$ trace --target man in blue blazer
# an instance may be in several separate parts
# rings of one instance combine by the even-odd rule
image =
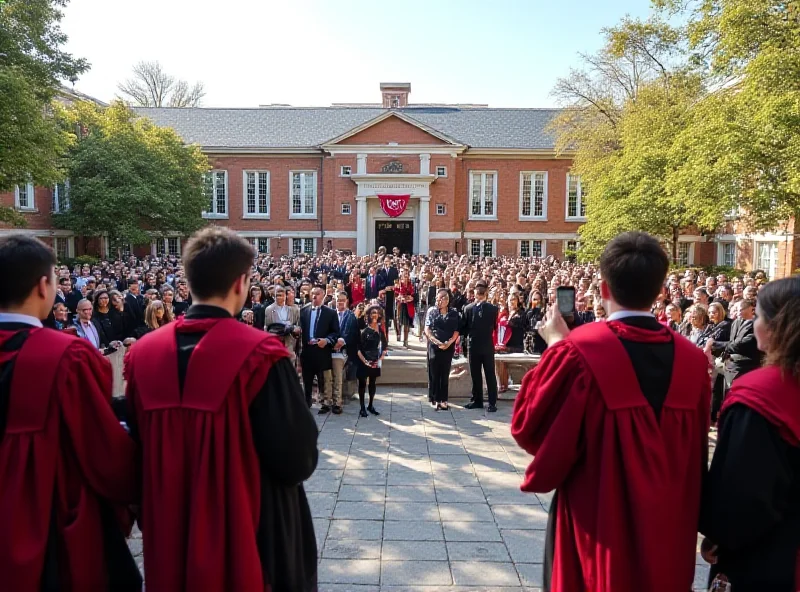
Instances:
[[[353,313],[349,308],[349,299],[346,292],[341,291],[336,294],[336,312],[339,324],[339,338],[333,348],[332,359],[332,384],[330,389],[326,387],[329,399],[324,403],[332,408],[332,412],[337,415],[342,413],[343,401],[353,395],[353,380],[347,380],[348,364],[354,364],[357,358],[359,332],[358,327],[358,321]]]
[[[302,344],[301,361],[305,396],[309,409],[312,405],[313,382],[316,377],[319,390],[319,400],[322,404],[319,414],[329,413],[330,409],[324,402],[326,398],[325,389],[325,373],[330,374],[332,367],[332,351],[339,338],[339,324],[336,312],[327,306],[323,306],[324,290],[316,285],[311,292],[312,302],[301,309],[300,314],[300,322],[302,333]]]

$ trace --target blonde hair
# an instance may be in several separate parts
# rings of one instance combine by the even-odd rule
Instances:
[[[145,310],[144,316],[145,324],[151,329],[156,329],[174,320],[171,311],[159,300],[153,300],[148,305]],[[156,313],[158,309],[164,310],[164,315],[159,323]]]

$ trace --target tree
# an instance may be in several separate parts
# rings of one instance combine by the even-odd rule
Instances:
[[[61,159],[72,138],[69,130],[63,129],[52,115],[50,103],[60,88],[60,80],[73,80],[88,68],[87,62],[60,50],[67,39],[58,26],[67,0],[6,0],[0,4],[0,192],[11,191],[15,185],[32,181],[46,186],[63,178]],[[0,208],[0,219],[18,224],[25,222],[8,209]]]
[[[657,18],[645,22],[626,18],[616,27],[604,30],[606,43],[596,55],[583,55],[584,70],[575,70],[557,83],[555,94],[569,106],[553,123],[559,153],[573,153],[573,173],[579,175],[589,194],[586,200],[587,222],[580,228],[582,257],[596,258],[610,239],[622,231],[634,229],[646,230],[672,244],[672,257],[676,260],[679,229],[698,222],[712,226],[724,218],[725,205],[708,197],[688,203],[670,192],[667,185],[672,145],[691,119],[694,106],[705,94],[704,78],[688,67],[680,32]]]
[[[796,217],[800,208],[800,3],[780,0],[704,0],[685,3],[677,0],[657,0],[656,7],[682,12],[688,19],[687,36],[694,60],[700,69],[715,81],[716,89],[696,107],[692,123],[680,136],[674,147],[672,158],[674,171],[668,185],[670,191],[690,202],[705,193],[712,192],[737,205],[753,229],[773,229]]]
[[[141,61],[133,67],[133,77],[118,85],[118,89],[132,101],[134,105],[145,107],[198,107],[205,94],[203,84],[199,81],[190,88],[189,83],[183,80],[179,80],[163,71],[161,65],[157,62],[149,62]]]
[[[173,130],[156,126],[148,119],[139,117],[119,100],[103,110],[90,103],[78,103],[66,113],[66,120],[81,125],[86,132],[69,151],[67,162],[70,184],[69,210],[53,216],[56,227],[72,230],[75,234],[86,236],[107,235],[113,250],[125,244],[146,244],[153,238],[172,232],[188,234],[203,226],[202,212],[208,205],[202,174],[208,170],[208,161],[197,146],[186,146]]]

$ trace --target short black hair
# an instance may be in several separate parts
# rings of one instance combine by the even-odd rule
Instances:
[[[184,266],[189,287],[196,298],[201,299],[226,296],[236,281],[243,275],[249,274],[255,255],[254,247],[242,237],[227,228],[215,227],[208,227],[194,234],[188,242],[184,251]]]
[[[33,289],[38,285],[42,277],[50,278],[57,261],[53,250],[36,238],[20,234],[12,234],[0,239],[0,286],[0,307],[6,308],[19,305],[25,302]]]
[[[669,259],[664,249],[657,239],[645,232],[633,231],[620,234],[609,242],[600,258],[600,267],[602,278],[607,282],[613,298],[622,307],[632,309],[649,309],[660,293],[669,268]]]

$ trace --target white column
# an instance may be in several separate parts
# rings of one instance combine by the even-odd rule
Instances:
[[[367,251],[368,247],[367,242],[368,231],[367,216],[367,201],[366,196],[356,196],[357,218],[357,242],[356,247],[357,255],[361,256],[368,255]]]
[[[357,154],[357,169],[356,173],[359,175],[363,175],[367,173],[367,169],[366,165],[367,155],[365,154]]]
[[[420,164],[420,175],[430,175],[430,154],[419,154]]]
[[[421,196],[419,200],[419,254],[427,255],[430,249],[429,244],[429,234],[430,214],[429,212],[430,196]]]

